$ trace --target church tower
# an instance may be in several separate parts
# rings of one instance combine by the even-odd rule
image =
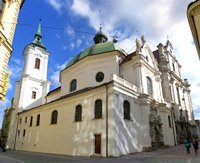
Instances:
[[[14,99],[14,103],[16,109],[17,107],[18,111],[18,112],[32,108],[40,105],[45,103],[45,97],[46,95],[49,91],[50,83],[47,79],[47,73],[48,59],[50,54],[45,47],[42,42],[41,21],[41,19],[37,31],[34,37],[34,41],[25,47],[23,54],[24,56],[24,65],[23,67],[21,80],[16,82],[16,89]]]

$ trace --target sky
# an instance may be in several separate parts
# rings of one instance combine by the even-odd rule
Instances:
[[[0,101],[0,126],[1,126],[3,114],[5,109],[10,106],[10,102],[15,93],[15,81],[20,80],[23,63],[23,50],[25,46],[32,42],[37,29],[40,17],[42,20],[42,25],[43,43],[51,54],[49,59],[48,70],[48,79],[51,83],[51,90],[59,86],[59,73],[65,66],[67,62],[80,52],[93,44],[93,38],[95,34],[101,26],[104,33],[108,36],[110,41],[114,38],[118,38],[118,45],[128,53],[135,51],[135,39],[144,35],[148,44],[153,51],[160,42],[165,44],[168,38],[174,47],[174,53],[177,59],[182,66],[181,70],[183,79],[187,78],[190,84],[193,107],[196,119],[200,119],[200,77],[199,73],[200,67],[200,61],[196,51],[186,15],[187,5],[193,0],[117,0],[26,0],[20,12],[13,42],[14,51],[8,65],[8,70],[10,74],[10,78],[6,98],[4,102]]]

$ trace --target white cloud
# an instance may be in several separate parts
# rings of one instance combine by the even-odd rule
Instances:
[[[74,42],[70,43],[71,50],[73,50],[75,46]]]
[[[83,40],[79,39],[77,40],[76,41],[76,47],[79,47],[81,45],[82,41]]]
[[[6,97],[4,101],[0,101],[0,109],[7,107],[10,105],[10,102]]]
[[[73,27],[69,25],[66,27],[65,26],[65,31],[67,35],[73,39],[75,36],[75,32]]]
[[[65,1],[61,0],[47,0],[48,3],[60,14],[65,5]]]
[[[56,87],[60,86],[59,78],[60,74],[60,71],[64,69],[65,68],[67,63],[72,59],[70,58],[62,64],[58,65],[55,66],[55,70],[50,76],[50,80],[54,87]]]

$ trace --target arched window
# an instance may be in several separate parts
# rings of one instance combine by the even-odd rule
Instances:
[[[23,136],[24,138],[26,134],[26,130],[24,128],[23,132]]]
[[[74,79],[70,82],[70,92],[77,90],[76,89],[77,81],[78,80]]]
[[[175,73],[175,67],[174,63],[172,63],[173,70]]]
[[[33,120],[33,116],[31,116],[30,121],[30,128],[32,126]]]
[[[177,95],[178,101],[179,106],[181,104],[180,97],[179,88],[180,87],[176,86]]]
[[[58,113],[55,109],[52,113],[51,118],[51,124],[57,124],[57,121]]]
[[[95,106],[94,113],[94,117],[95,119],[102,118],[102,101],[103,100],[99,99],[95,101]]]
[[[37,115],[36,126],[38,126],[40,125],[40,114]]]
[[[148,77],[146,78],[147,80],[147,90],[148,94],[152,96],[153,94],[152,80]]]
[[[35,67],[36,69],[40,69],[40,60],[41,59],[37,58],[35,60]]]
[[[75,114],[75,121],[81,121],[82,119],[82,106],[81,105],[77,105],[76,107]]]
[[[169,115],[168,118],[169,127],[172,127],[171,123],[171,119]]]
[[[126,119],[130,120],[130,104],[126,99],[123,104],[124,112],[124,119]]]
[[[36,99],[36,92],[34,91],[32,91],[32,99]]]

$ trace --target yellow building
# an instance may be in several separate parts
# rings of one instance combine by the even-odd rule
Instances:
[[[200,59],[200,0],[197,0],[193,2],[188,5],[187,14],[189,23],[192,33],[195,45],[196,46],[199,57]]]
[[[15,29],[17,22],[19,11],[21,8],[24,2],[24,0],[0,0],[0,62],[0,100],[4,100],[6,92],[8,81],[9,74],[6,72],[8,62],[10,57],[13,50],[12,43],[14,35]]]

